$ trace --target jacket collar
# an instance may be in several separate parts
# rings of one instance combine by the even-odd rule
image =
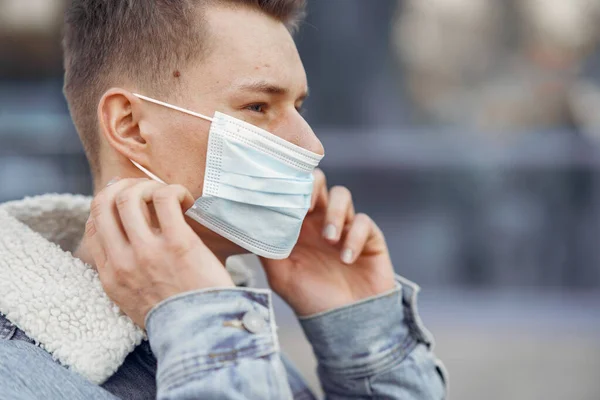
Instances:
[[[71,255],[84,233],[85,222],[88,217],[91,198],[74,195],[46,195],[0,205],[0,312],[48,352],[59,362],[99,385],[117,371],[127,356],[141,341],[146,335],[106,296],[95,269]],[[238,263],[230,272],[237,284],[248,285],[251,278],[249,271]]]

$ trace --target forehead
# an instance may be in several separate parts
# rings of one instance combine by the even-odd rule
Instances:
[[[304,91],[307,85],[305,72],[293,38],[282,22],[251,7],[232,7],[212,6],[205,9],[203,22],[208,26],[207,47],[207,53],[199,62],[194,65],[192,73],[197,82],[202,81],[205,87],[210,86],[216,89],[235,86],[254,80],[264,80],[293,91]]]

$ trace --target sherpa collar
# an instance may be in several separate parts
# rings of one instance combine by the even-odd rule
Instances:
[[[46,195],[0,205],[0,312],[52,355],[54,359],[97,384],[101,384],[109,377],[116,372],[127,356],[144,338],[144,332],[131,321],[106,295],[95,270],[71,254],[83,236],[85,223],[89,214],[90,198],[76,195]],[[232,275],[237,284],[245,284],[249,279],[249,272],[238,266]]]

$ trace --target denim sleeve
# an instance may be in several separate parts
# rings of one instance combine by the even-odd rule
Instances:
[[[150,345],[158,361],[157,379],[157,399],[207,399],[211,398],[228,399],[292,399],[285,368],[281,360],[272,307],[271,292],[267,290],[234,288],[230,289],[193,291],[172,297],[156,305],[146,317],[146,326]]]
[[[393,291],[344,307],[300,319],[304,332],[311,343],[318,362],[318,374],[328,400],[347,399],[370,399],[375,398],[398,399],[440,400],[446,397],[446,374],[442,365],[432,354],[433,340],[430,334],[422,325],[416,309],[416,297],[419,287],[404,278],[397,277],[397,287]]]

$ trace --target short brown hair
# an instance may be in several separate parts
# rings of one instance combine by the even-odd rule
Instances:
[[[99,140],[96,108],[101,96],[113,84],[111,77],[125,77],[140,84],[141,88],[160,92],[160,82],[166,82],[166,77],[173,74],[175,68],[200,56],[204,47],[203,39],[207,36],[198,7],[215,4],[243,5],[253,7],[282,21],[290,30],[294,30],[304,15],[307,0],[72,0],[66,11],[63,44],[65,74],[64,91],[72,116],[94,175],[99,172]]]

